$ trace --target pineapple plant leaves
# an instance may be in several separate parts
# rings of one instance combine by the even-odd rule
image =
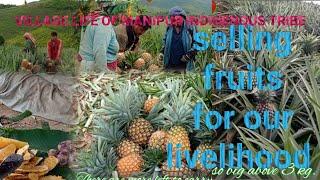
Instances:
[[[107,118],[112,121],[118,121],[120,124],[122,126],[135,119],[138,118],[141,113],[143,105],[145,101],[146,97],[144,93],[140,92],[138,86],[134,84],[129,83],[120,87],[119,91],[115,91],[110,88],[109,88],[108,92],[109,96],[104,98],[105,103],[103,107],[102,108],[106,113],[107,114]]]
[[[161,149],[146,149],[143,155],[144,161],[144,168],[143,177],[152,177],[156,168],[160,167],[162,163],[165,159],[165,155]]]

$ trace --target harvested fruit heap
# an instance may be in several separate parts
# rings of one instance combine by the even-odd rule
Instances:
[[[122,71],[128,71],[132,69],[142,70],[146,70],[150,72],[158,72],[161,70],[160,65],[161,63],[156,60],[156,59],[152,57],[152,55],[146,52],[140,53],[142,52],[127,52],[123,53],[119,53],[118,55],[119,65],[118,65]]]
[[[32,64],[29,60],[25,59],[24,58],[21,62],[21,66],[20,64],[21,70],[34,73],[35,74],[40,72],[41,68],[38,64]]]
[[[213,149],[212,138],[206,138],[206,142],[201,140],[202,135],[197,132],[193,132],[193,117],[192,113],[195,100],[195,91],[185,90],[185,82],[175,76],[176,80],[169,78],[158,82],[151,86],[146,86],[135,81],[127,83],[119,82],[106,90],[107,97],[103,97],[103,104],[100,108],[95,110],[96,114],[94,120],[93,134],[96,138],[91,151],[80,153],[77,160],[79,165],[78,172],[86,172],[95,177],[113,177],[116,170],[118,177],[151,177],[157,170],[162,172],[158,176],[181,177],[189,177],[198,172],[205,172],[199,161],[196,169],[191,169],[187,167],[185,160],[183,160],[181,168],[174,167],[169,169],[166,162],[167,146],[170,142],[173,146],[173,154],[175,154],[177,144],[181,144],[181,150],[194,150],[198,147],[200,151],[199,157],[207,149]]]
[[[56,176],[46,175],[52,170],[59,164],[59,160],[53,156],[49,156],[45,158],[36,156],[38,151],[33,149],[30,149],[28,143],[19,141],[17,140],[0,137],[0,179],[11,180],[19,179],[40,180],[57,180],[64,179],[60,176]]]

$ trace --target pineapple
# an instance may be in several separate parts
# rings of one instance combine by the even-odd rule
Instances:
[[[179,177],[186,178],[192,176],[192,170],[188,168],[185,162],[182,162],[182,164],[181,168],[178,168],[177,169],[175,160],[173,158],[172,166],[170,169],[168,166],[168,162],[163,163],[162,170],[163,175],[165,175],[169,177]]]
[[[143,162],[143,158],[138,154],[131,154],[125,157],[120,159],[117,163],[117,172],[118,172],[120,177],[129,177],[137,173],[140,173],[142,170]]]
[[[188,93],[184,93],[181,91],[177,94],[174,92],[172,92],[172,96],[171,101],[167,104],[164,105],[165,111],[164,109],[163,115],[165,119],[163,122],[164,124],[163,125],[166,130],[168,130],[168,136],[167,143],[173,144],[172,145],[172,150],[173,156],[175,153],[177,144],[180,144],[181,146],[180,150],[183,152],[185,150],[190,150],[190,140],[188,134],[192,131],[192,127],[193,119],[192,112],[193,106],[191,102],[191,98],[192,96]]]
[[[196,165],[196,169],[199,170],[204,173],[209,173],[209,170],[204,167],[201,162],[201,160],[203,153],[205,153],[206,150],[213,150],[214,148],[214,146],[212,144],[208,143],[203,143],[199,145],[196,150],[200,151],[199,152],[197,161]],[[207,155],[208,158],[211,158],[209,157],[211,156]]]
[[[118,58],[117,58],[119,61],[119,63],[124,61],[126,58],[125,53],[118,53]]]
[[[262,120],[264,116],[264,112],[267,111],[269,112],[269,117],[274,117],[275,110],[275,106],[273,102],[276,95],[277,94],[273,91],[259,91],[255,93],[255,97],[258,103],[256,107],[257,113],[258,111]]]
[[[156,72],[160,70],[160,67],[154,64],[151,64],[148,69],[149,72]]]
[[[27,70],[27,69],[29,65],[29,61],[27,59],[23,59],[21,63],[21,69],[23,70]]]
[[[257,86],[257,78],[256,74],[253,74],[252,79],[251,77],[252,85],[252,89],[256,88]],[[247,87],[248,87],[249,79],[248,75],[249,77],[249,71],[244,71],[245,75],[245,81],[244,81]]]
[[[152,55],[149,53],[146,52],[142,54],[141,57],[141,58],[145,60],[146,63],[149,63],[152,59]]]
[[[189,139],[187,130],[181,126],[173,126],[168,132],[168,142],[167,140],[168,145],[170,143],[173,145],[172,150],[174,155],[176,150],[177,150],[176,147],[177,144],[181,144],[181,152],[185,152],[183,151],[188,150],[190,151],[190,141]]]
[[[121,129],[122,127],[117,123],[119,122],[109,122],[111,121],[106,122],[102,119],[100,119],[96,121],[96,132],[94,132],[94,135],[98,137],[102,137],[108,144],[109,145],[117,149],[118,157],[122,158],[134,153],[135,154],[141,154],[142,150],[140,146],[132,141],[131,141],[127,139],[123,139],[124,135],[124,133]]]
[[[124,53],[125,57],[122,61],[119,61],[119,67],[124,70],[133,68],[134,67],[134,63],[139,59],[140,55],[138,52],[134,52],[130,51],[126,53],[125,54]],[[120,53],[119,57],[121,58],[123,57]]]
[[[140,146],[133,142],[129,140],[123,140],[119,145],[117,148],[117,152],[118,152],[120,158],[122,158],[134,153],[137,154],[141,154],[142,150]]]
[[[149,140],[149,148],[152,149],[160,149],[163,151],[161,152],[166,152],[167,140],[168,134],[165,132],[160,130],[155,132],[151,135],[151,136]]]
[[[145,145],[148,143],[149,139],[152,134],[153,130],[153,128],[150,122],[142,118],[138,118],[131,123],[128,129],[129,136],[132,141],[140,145]]]
[[[135,61],[133,66],[135,69],[139,69],[140,70],[144,67],[146,63],[144,59],[140,58],[139,59]]]
[[[34,65],[32,69],[32,73],[36,74],[40,72],[41,68],[40,66],[36,64],[37,65]]]
[[[150,113],[150,112],[153,108],[155,105],[159,103],[159,98],[155,97],[150,99],[149,98],[146,102],[145,100],[144,109],[144,110],[146,113]]]

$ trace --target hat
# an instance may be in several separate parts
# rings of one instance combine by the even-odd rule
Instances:
[[[186,17],[186,13],[181,7],[177,6],[172,8],[169,10],[169,16],[183,16],[185,18]]]

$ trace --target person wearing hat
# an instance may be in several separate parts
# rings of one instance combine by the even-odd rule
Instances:
[[[170,71],[179,72],[192,71],[194,68],[194,63],[196,52],[193,48],[194,39],[193,41],[193,35],[196,31],[196,27],[186,24],[186,12],[180,7],[174,7],[170,9],[169,14],[170,19],[178,17],[183,20],[182,23],[171,23],[167,28],[163,41],[163,46],[161,54],[159,56],[160,59],[163,60],[165,70]]]
[[[81,70],[86,72],[91,71],[99,71],[97,72],[106,71],[117,71],[117,54],[119,50],[119,46],[114,29],[111,23],[107,25],[103,24],[102,20],[103,16],[102,17],[103,11],[96,11],[96,10],[91,13],[91,17],[95,17],[95,23],[89,23],[80,42],[80,46],[79,50],[78,59],[81,63]],[[104,3],[102,3],[99,7],[105,10]]]
[[[33,37],[31,33],[26,32],[23,36],[25,40],[25,48],[22,50],[27,53],[35,54],[36,48],[36,41],[34,37]]]

